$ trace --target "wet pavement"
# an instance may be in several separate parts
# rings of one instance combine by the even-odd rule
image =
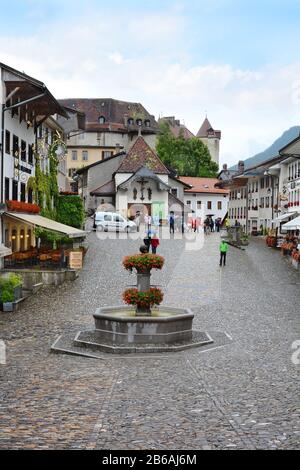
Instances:
[[[274,250],[266,247],[263,240],[255,239],[245,251],[230,248],[226,268],[218,267],[218,252],[219,236],[215,234],[207,237],[202,249],[185,251],[187,245],[182,239],[163,240],[158,252],[167,258],[164,269],[153,274],[152,281],[165,290],[165,305],[192,308],[195,314],[195,328],[212,333],[224,332],[229,340],[226,344],[204,351],[196,349],[179,353],[130,357],[104,355],[103,360],[50,353],[50,346],[59,335],[93,327],[92,315],[97,307],[122,304],[121,295],[126,287],[135,283],[135,278],[121,267],[122,256],[138,251],[139,240],[98,240],[93,232],[89,236],[90,246],[82,272],[77,280],[59,287],[46,288],[27,300],[18,312],[0,315],[0,338],[6,342],[7,364],[0,366],[0,449],[47,449],[285,449],[300,449],[300,429],[299,366],[292,362],[292,343],[300,338],[300,272],[295,270]]]

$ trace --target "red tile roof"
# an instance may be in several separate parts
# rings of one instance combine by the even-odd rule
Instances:
[[[223,194],[225,195],[229,193],[229,191],[215,187],[215,184],[220,182],[217,178],[190,177],[182,176],[178,178],[183,182],[193,186],[191,189],[185,189],[185,193],[210,193]]]
[[[117,171],[117,172],[134,173],[142,167],[146,167],[155,173],[162,174],[169,174],[169,171],[162,162],[157,155],[145,141],[143,137],[140,136],[136,141],[129,151],[127,155],[126,155]]]

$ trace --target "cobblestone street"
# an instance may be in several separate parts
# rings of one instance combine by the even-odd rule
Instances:
[[[287,264],[277,251],[266,247],[264,240],[254,239],[245,251],[229,248],[227,267],[219,268],[219,236],[214,234],[207,237],[203,249],[186,251],[183,240],[162,240],[159,251],[166,259],[164,270],[154,273],[152,281],[164,288],[166,305],[192,308],[195,315],[195,327],[209,333],[224,332],[228,338],[228,343],[208,350],[194,349],[171,354],[137,356],[106,356],[105,360],[50,353],[50,347],[58,335],[93,327],[92,315],[97,307],[122,303],[121,295],[126,286],[135,284],[135,278],[121,267],[122,256],[138,252],[139,242],[132,240],[98,240],[93,232],[89,236],[90,246],[82,272],[77,280],[57,288],[46,288],[27,300],[19,311],[11,314],[0,313],[0,338],[5,341],[7,349],[7,365],[0,365],[0,449],[231,449],[300,449],[300,433],[299,366],[292,363],[292,343],[300,338],[300,273]]]

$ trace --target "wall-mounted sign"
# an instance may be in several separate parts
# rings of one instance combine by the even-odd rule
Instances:
[[[83,255],[81,251],[71,251],[69,255],[69,265],[71,269],[76,269],[74,270],[82,269],[83,263]]]

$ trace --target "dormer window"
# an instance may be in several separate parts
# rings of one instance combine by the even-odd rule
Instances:
[[[127,122],[128,122],[128,125],[133,125],[134,124],[134,120],[131,118],[129,118]]]
[[[150,127],[150,120],[148,119],[147,120],[146,119],[144,123],[146,127]]]
[[[99,124],[104,124],[105,122],[105,117],[104,116],[100,116],[98,120]]]
[[[136,123],[138,126],[142,126],[142,119],[138,119],[137,118]]]

